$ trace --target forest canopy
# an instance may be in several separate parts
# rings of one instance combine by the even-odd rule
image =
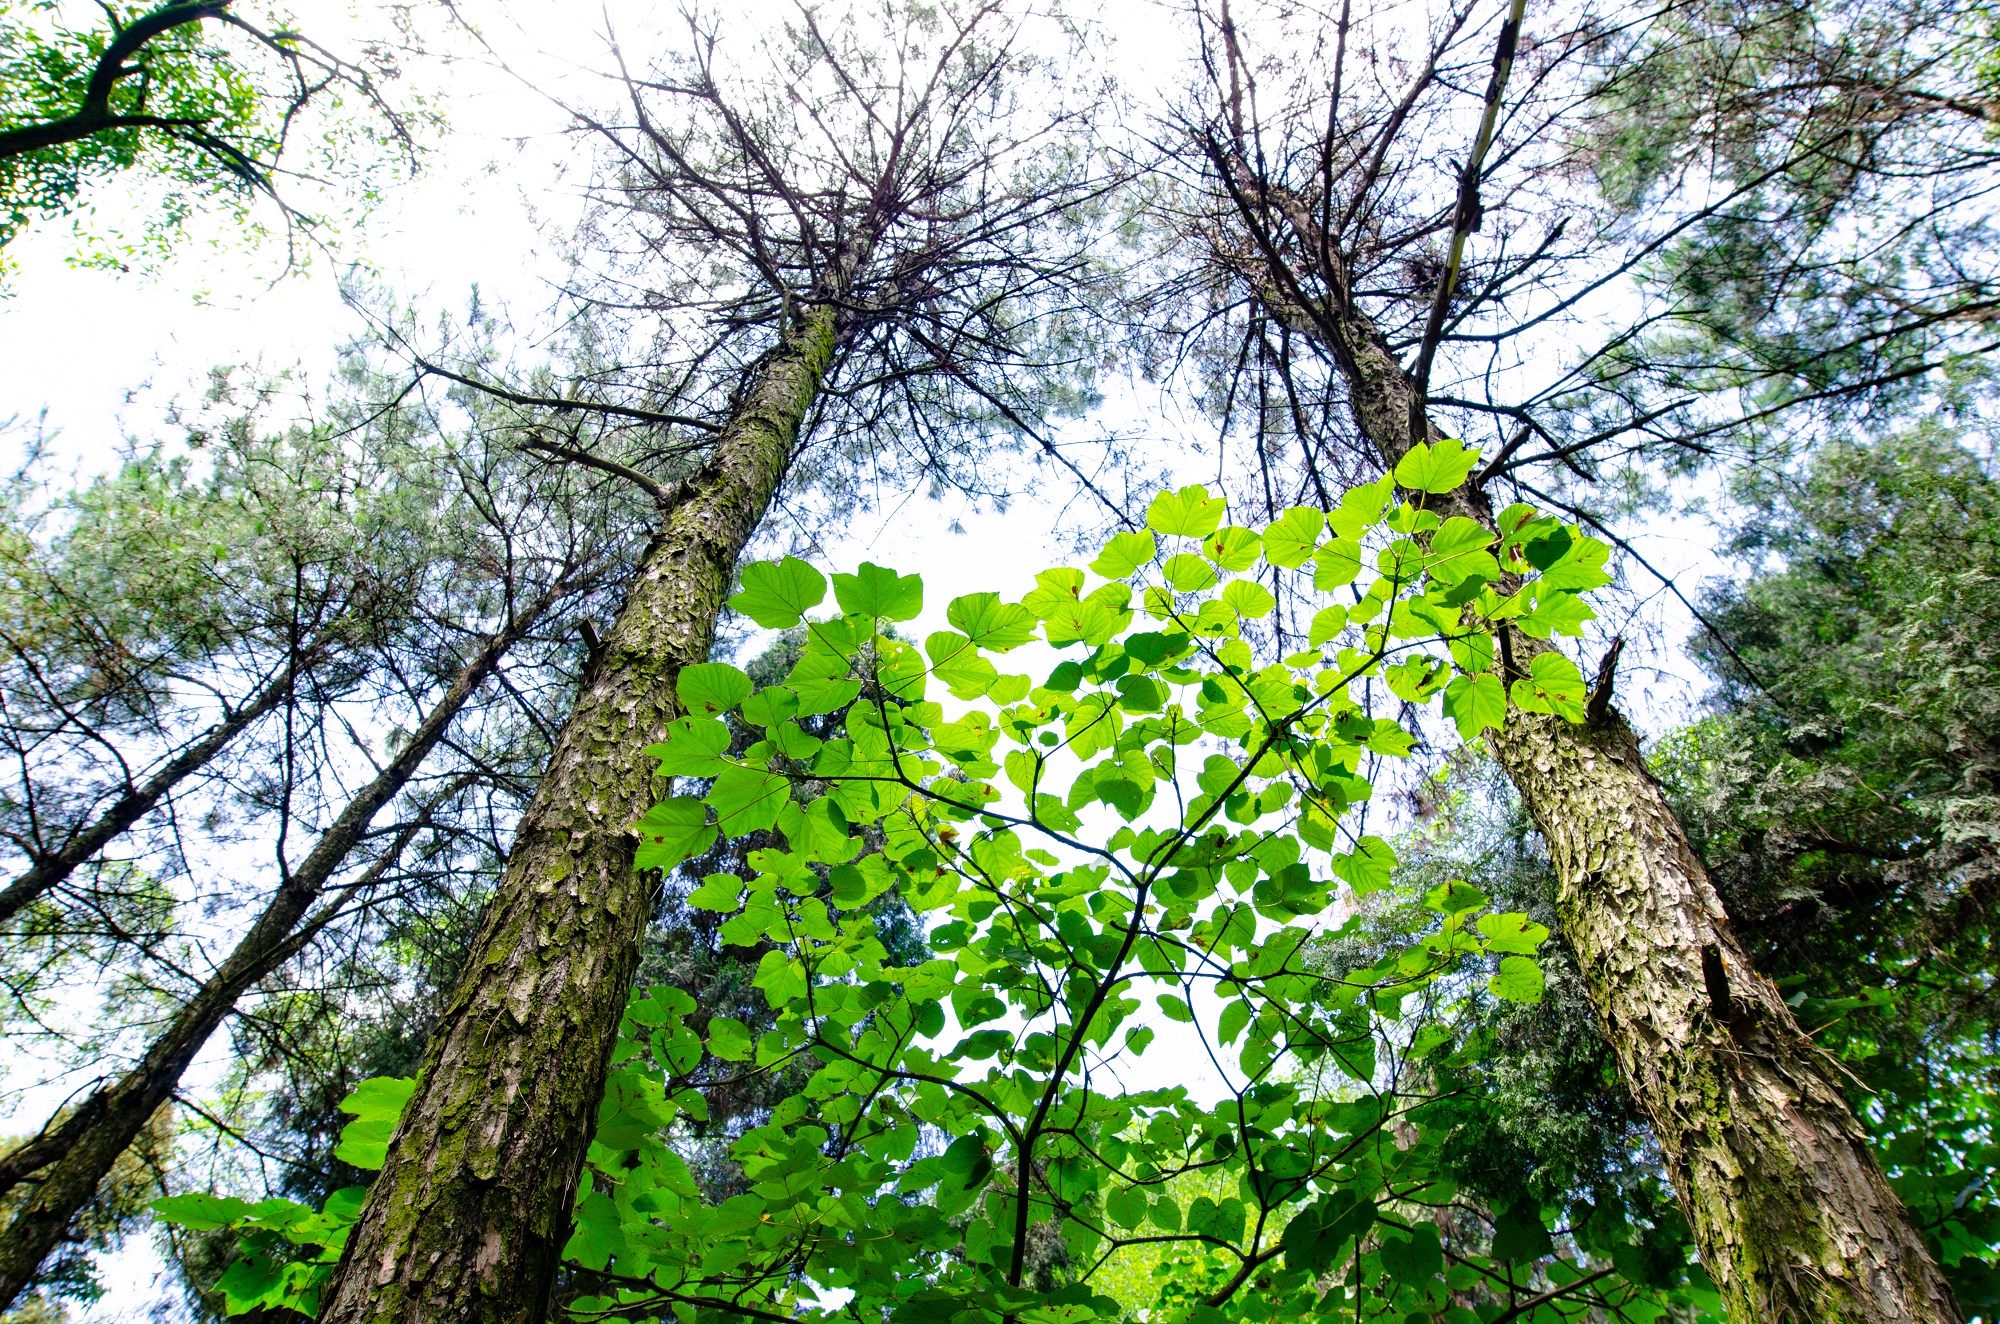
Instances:
[[[86,10],[40,1],[0,8],[0,246],[135,309],[175,294],[173,272],[284,232],[293,256],[394,246],[362,221],[443,169],[457,237],[541,233],[463,297],[384,266],[289,262],[278,287],[338,291],[322,364],[203,360],[164,408],[127,381],[120,443],[92,450],[25,381],[9,382],[0,555],[0,1027],[10,1044],[0,1168],[0,1322],[30,1324],[140,1308],[161,1319],[829,1324],[1990,1320],[2000,1308],[1993,941],[2000,480],[1993,440],[1994,179],[2000,88],[1990,13],[1911,0],[1665,2],[1655,7],[1203,0],[1097,14],[1003,0],[784,4],[541,20],[464,5],[289,16],[222,3]],[[71,335],[38,272],[0,321]],[[539,109],[502,167],[495,94]]]

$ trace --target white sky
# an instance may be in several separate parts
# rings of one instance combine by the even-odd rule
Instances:
[[[33,230],[10,249],[17,266],[0,301],[0,420],[46,418],[60,466],[85,477],[111,464],[122,437],[149,434],[173,398],[193,394],[213,365],[259,363],[268,370],[297,364],[320,376],[359,324],[339,300],[332,263],[319,260],[306,273],[271,282],[271,254],[193,245],[155,278],[68,268],[65,231],[52,225]],[[518,321],[533,320],[558,269],[537,220],[558,224],[576,205],[555,167],[566,158],[560,111],[493,68],[470,61],[450,68],[416,66],[414,79],[444,99],[453,127],[418,181],[395,191],[368,221],[360,250],[386,287],[423,308],[461,308],[475,283],[487,301],[511,305]],[[864,559],[925,575],[927,610],[919,631],[942,627],[944,604],[961,593],[991,589],[1017,599],[1040,569],[1065,562],[1054,504],[1030,496],[1001,516],[915,500],[894,514],[863,515],[844,535],[826,538],[830,568],[848,569]],[[579,86],[576,68],[599,55],[599,11],[537,2],[488,11],[489,41],[542,86]],[[1645,610],[1666,651],[1630,653],[1621,698],[1655,731],[1686,717],[1693,678],[1679,647],[1692,625],[1672,599],[1655,598]],[[1116,64],[1126,80],[1166,82],[1178,76],[1179,40],[1169,8],[1138,0],[1096,9],[1118,40]],[[141,1236],[109,1267],[110,1295],[80,1318],[100,1322],[133,1318],[158,1299],[158,1256]],[[1653,563],[1670,572],[1714,573],[1713,534],[1693,521],[1661,522],[1637,540]],[[334,47],[357,23],[336,4],[305,0],[294,6],[300,25]],[[52,1102],[45,1090],[29,1090],[0,1129],[35,1125]],[[607,9],[628,37],[671,10],[628,4]],[[1164,1035],[1147,1057],[1163,1069],[1189,1061]],[[1126,433],[1145,424],[1128,403],[1112,422]],[[222,1037],[193,1076],[213,1078]],[[28,1063],[7,1059],[0,1066],[12,1086]],[[96,199],[109,212],[122,204],[112,188]]]

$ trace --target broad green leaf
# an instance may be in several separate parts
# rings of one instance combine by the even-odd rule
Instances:
[[[1531,957],[1549,936],[1547,927],[1531,920],[1525,914],[1505,913],[1481,916],[1477,923],[1478,931],[1486,937],[1488,949],[1494,952]]]
[[[1451,516],[1432,536],[1430,550],[1434,557],[1453,557],[1489,548],[1495,540],[1495,535],[1477,521],[1463,516]]]
[[[1112,580],[1126,579],[1151,562],[1156,553],[1157,545],[1155,535],[1149,531],[1119,533],[1112,536],[1100,553],[1090,564],[1090,569],[1102,578]]]
[[[788,556],[779,562],[756,562],[745,566],[742,575],[743,590],[729,601],[731,607],[767,629],[789,629],[798,625],[804,614],[825,599],[826,580],[820,572],[804,561]]]
[[[1545,592],[1535,609],[1519,618],[1518,623],[1522,630],[1534,637],[1547,638],[1553,633],[1581,638],[1584,623],[1596,618],[1596,613],[1578,597],[1566,592]]]
[[[1255,564],[1258,559],[1261,546],[1260,536],[1253,530],[1237,526],[1220,528],[1202,543],[1203,554],[1225,571],[1240,572]]]
[[[779,810],[789,801],[791,788],[788,778],[762,769],[731,765],[720,774],[703,800],[717,811],[720,833],[730,837],[740,837],[750,832],[775,826]],[[641,832],[646,831],[646,820],[641,820]],[[668,805],[685,802],[669,800]],[[657,813],[662,806],[648,813]]]
[[[1059,611],[1072,607],[1083,599],[1084,572],[1073,568],[1060,567],[1043,571],[1036,576],[1037,587],[1024,597],[1021,605],[1034,614],[1038,620],[1047,620]]]
[[[903,576],[890,569],[863,562],[854,575],[836,574],[832,578],[836,599],[845,614],[901,621],[914,619],[922,611],[923,593],[921,578],[916,575]]]
[[[636,869],[662,868],[668,869],[707,850],[716,838],[717,828],[706,823],[707,815],[702,801],[688,797],[674,797],[653,807],[632,827],[640,839],[633,863]]]
[[[1333,856],[1332,871],[1350,886],[1357,895],[1365,895],[1388,886],[1396,863],[1395,853],[1383,839],[1373,836],[1363,836],[1352,853]]]
[[[1444,691],[1443,706],[1445,714],[1453,720],[1463,740],[1470,741],[1487,728],[1500,728],[1504,726],[1506,709],[1506,692],[1497,676],[1489,673],[1476,676],[1456,676]]]
[[[721,756],[730,744],[729,729],[723,722],[712,717],[686,716],[670,724],[664,741],[647,746],[643,753],[658,760],[657,775],[665,777],[712,777],[724,766]]]
[[[1309,638],[1310,646],[1316,648],[1339,637],[1348,625],[1348,614],[1344,606],[1335,604],[1318,611],[1311,622]]]
[[[1185,553],[1169,557],[1164,566],[1164,574],[1170,586],[1178,592],[1195,592],[1205,590],[1213,586],[1217,581],[1216,569],[1208,560],[1195,554]]]
[[[997,669],[992,662],[982,657],[969,637],[952,631],[940,631],[931,633],[925,640],[925,651],[932,660],[932,673],[949,687],[955,699],[970,700],[984,694],[998,677]]]
[[[1006,652],[1033,639],[1038,618],[1022,605],[1003,603],[996,593],[976,593],[955,598],[947,607],[947,621],[985,651]]]
[[[1316,566],[1313,582],[1316,589],[1326,591],[1342,587],[1353,582],[1358,575],[1362,565],[1362,549],[1358,543],[1344,538],[1334,538],[1319,549],[1315,556]]]
[[[1324,526],[1324,517],[1319,510],[1293,506],[1264,530],[1262,541],[1265,555],[1271,564],[1288,569],[1298,568],[1308,561],[1316,549],[1319,536]]]
[[[1526,712],[1554,713],[1571,721],[1582,721],[1585,696],[1584,682],[1575,664],[1562,654],[1549,652],[1536,655],[1530,666],[1530,676],[1514,680],[1509,692],[1515,706]]]
[[[1440,914],[1457,914],[1481,908],[1487,903],[1488,897],[1483,891],[1460,880],[1453,880],[1431,889],[1423,899],[1426,907]]]
[[[749,1029],[740,1020],[720,1015],[711,1018],[708,1024],[707,1048],[710,1054],[724,1061],[740,1062],[748,1059],[752,1055],[753,1043]]]
[[[1343,536],[1358,537],[1360,530],[1378,521],[1394,495],[1395,481],[1392,476],[1386,475],[1372,483],[1351,488],[1342,495],[1340,511],[1346,521],[1352,521],[1357,527],[1353,531],[1343,530]]]
[[[1259,619],[1276,609],[1277,602],[1272,593],[1260,583],[1250,579],[1238,579],[1230,582],[1223,590],[1220,599],[1245,619]]]
[[[1380,1246],[1379,1255],[1385,1271],[1397,1282],[1412,1286],[1428,1284],[1443,1271],[1444,1259],[1437,1227],[1429,1221],[1416,1220],[1406,1235],[1385,1237]]]
[[[343,1128],[334,1156],[355,1167],[370,1170],[380,1169],[386,1161],[386,1147],[403,1110],[414,1090],[415,1080],[411,1078],[376,1077],[364,1081],[339,1104],[342,1110],[357,1118]]]
[[[724,872],[706,875],[701,886],[688,895],[686,902],[689,906],[732,915],[739,907],[743,884],[739,877]]]
[[[1457,439],[1445,438],[1434,444],[1421,443],[1411,448],[1397,464],[1394,474],[1397,483],[1407,489],[1438,494],[1451,492],[1464,484],[1479,456],[1479,451],[1466,451]]]
[[[1148,507],[1147,524],[1162,535],[1203,537],[1219,528],[1226,504],[1223,499],[1210,496],[1205,488],[1199,485],[1191,485],[1174,492],[1163,492],[1154,498]]]
[[[1145,1187],[1132,1186],[1116,1189],[1105,1199],[1106,1212],[1117,1225],[1126,1229],[1135,1229],[1145,1222],[1150,1208],[1150,1196]]]
[[[1540,967],[1530,958],[1520,955],[1507,955],[1502,959],[1499,971],[1488,979],[1488,988],[1496,996],[1505,1000],[1519,1003],[1534,1004],[1542,1001],[1545,989],[1545,977]]]
[[[721,663],[701,663],[683,667],[676,680],[676,691],[686,712],[698,716],[723,713],[734,708],[751,695],[755,687],[747,675],[733,666]]]
[[[1560,560],[1544,569],[1536,582],[1542,591],[1553,590],[1586,591],[1611,583],[1611,576],[1605,569],[1611,548],[1604,542],[1577,534]]]
[[[223,1197],[202,1193],[189,1193],[155,1200],[147,1207],[165,1221],[197,1231],[206,1231],[229,1226],[250,1213],[253,1205],[236,1197]]]
[[[396,1120],[414,1093],[415,1078],[374,1077],[363,1080],[338,1104],[339,1110],[365,1120]]]

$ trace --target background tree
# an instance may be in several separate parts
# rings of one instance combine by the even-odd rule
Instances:
[[[242,733],[244,761],[203,767],[205,785],[177,787],[153,833],[145,817],[126,861],[101,861],[17,912],[22,929],[8,954],[18,995],[56,996],[56,977],[100,961],[114,1024],[77,1044],[100,1078],[0,1163],[7,1189],[26,1185],[0,1257],[0,1294],[20,1292],[157,1108],[176,1096],[187,1064],[248,994],[283,1008],[283,977],[304,950],[375,941],[405,905],[438,906],[479,882],[479,859],[493,859],[541,750],[536,706],[568,692],[575,651],[574,613],[597,606],[633,550],[622,489],[605,490],[524,458],[508,438],[492,450],[477,419],[454,435],[421,402],[385,411],[362,397],[350,425],[300,426],[270,436],[249,416],[231,418],[207,471],[152,451],[91,489],[49,563],[55,580],[91,590],[42,603],[82,619],[17,642],[26,698],[47,700],[53,678],[88,692],[95,672],[62,669],[78,639],[130,664],[101,705],[54,706],[70,723],[47,724],[48,703],[18,711],[17,744],[45,735],[114,752],[128,740],[132,758],[103,760],[125,776],[155,735],[205,723],[203,694],[286,676],[284,701]],[[156,578],[120,573],[135,543],[157,543]],[[302,642],[324,635],[336,665],[297,667]],[[248,1038],[282,1035],[284,1016],[244,1015]],[[80,760],[54,755],[48,769],[76,776]],[[207,611],[216,595],[238,613]],[[265,870],[242,855],[270,851]],[[31,793],[48,780],[32,766]]]
[[[386,165],[415,166],[421,133],[433,115],[420,105],[392,103],[386,89],[398,74],[392,43],[374,43],[358,63],[336,54],[301,33],[243,13],[232,0],[173,0],[150,6],[104,6],[94,26],[76,27],[54,0],[27,0],[0,7],[0,248],[33,220],[73,214],[88,190],[126,171],[141,169],[169,190],[142,234],[117,239],[91,257],[109,264],[161,255],[197,201],[218,201],[243,219],[259,194],[274,203],[288,224],[318,229],[319,220],[287,203],[279,182],[302,169],[337,174],[364,197]],[[295,143],[313,124],[308,114],[331,107],[370,124],[367,134],[336,133],[320,146]],[[390,153],[355,150],[372,133]]]

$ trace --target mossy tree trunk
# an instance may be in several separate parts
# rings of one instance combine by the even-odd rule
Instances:
[[[668,512],[552,752],[456,990],[434,1034],[416,1087],[321,1311],[322,1324],[436,1321],[536,1321],[543,1318],[570,1223],[574,1194],[654,899],[654,880],[631,867],[637,841],[629,828],[665,791],[642,752],[681,713],[675,683],[681,667],[705,660],[740,554],[774,496],[837,345],[836,317],[830,303],[804,312],[762,366],[716,443],[711,460]]]
[[[1561,932],[1574,951],[1625,1084],[1649,1116],[1704,1262],[1733,1319],[1768,1324],[1957,1324],[1961,1317],[1952,1293],[1870,1148],[1868,1136],[1836,1083],[1838,1067],[1803,1033],[1773,983],[1756,973],[1683,829],[1645,765],[1635,734],[1605,695],[1586,725],[1515,711],[1487,739],[1548,842],[1558,879]],[[1442,437],[1415,399],[1418,388],[1350,295],[1343,270],[1323,273],[1336,296],[1309,317],[1276,281],[1261,283],[1262,302],[1291,327],[1325,347],[1341,373],[1356,426],[1389,469],[1416,443]],[[1433,501],[1443,513],[1495,524],[1484,492],[1471,485]],[[1274,200],[1312,251],[1322,252],[1310,216],[1283,197]],[[1511,631],[1504,654],[1519,669],[1548,644]]]
[[[1648,1115],[1707,1268],[1734,1319],[1770,1324],[1956,1324],[1961,1317],[1948,1286],[1870,1149],[1867,1135],[1835,1081],[1837,1066],[1804,1035],[1773,983],[1755,972],[1679,822],[1645,766],[1635,734],[1606,697],[1586,725],[1510,709],[1504,729],[1487,733],[1491,748],[1545,836],[1558,877],[1562,935],[1574,951],[1625,1083]],[[1357,425],[1391,469],[1414,442],[1441,438],[1422,411],[1410,409],[1416,387],[1365,317],[1351,313],[1340,322],[1344,343],[1336,353]],[[1441,498],[1443,512],[1495,523],[1484,493],[1470,486]],[[1505,655],[1522,671],[1545,643],[1511,631]],[[1422,420],[1425,436],[1413,436],[1412,417]]]
[[[239,943],[160,1032],[136,1066],[92,1092],[70,1113],[0,1159],[0,1193],[27,1182],[32,1192],[0,1235],[0,1312],[4,1312],[34,1276],[42,1261],[66,1236],[71,1223],[157,1110],[172,1099],[189,1064],[246,991],[299,951],[337,904],[321,908],[314,920],[307,917],[366,834],[376,814],[404,790],[460,712],[515,645],[564,594],[552,589],[530,604],[463,663],[453,680],[392,760],[354,796],[282,882]],[[399,834],[372,866],[335,897],[364,894],[416,831],[412,827]]]

